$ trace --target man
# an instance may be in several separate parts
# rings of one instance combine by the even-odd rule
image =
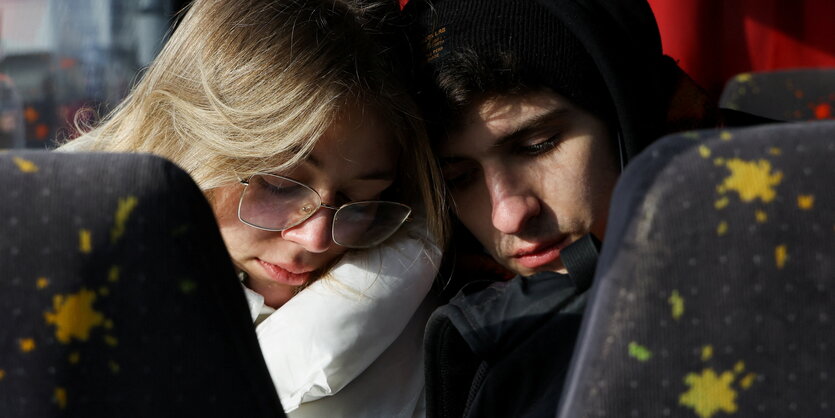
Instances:
[[[471,283],[432,316],[426,333],[427,405],[429,416],[554,416],[597,256],[593,237],[604,238],[611,193],[621,170],[635,154],[666,133],[695,128],[755,122],[753,117],[718,110],[708,104],[706,96],[662,51],[656,23],[646,0],[411,0],[404,10],[419,58],[416,67],[419,100],[423,103],[458,220],[496,262],[518,276],[509,281],[489,284]],[[468,282],[485,276],[457,265],[454,278]]]

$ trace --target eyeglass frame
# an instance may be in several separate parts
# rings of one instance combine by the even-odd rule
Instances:
[[[330,223],[331,241],[343,247],[355,249],[362,249],[374,247],[385,241],[393,235],[406,223],[413,221],[411,216],[412,210],[411,206],[399,202],[380,200],[354,201],[343,204],[338,207],[325,204],[320,194],[310,186],[297,180],[284,176],[275,174],[258,172],[251,175],[245,179],[239,178],[239,182],[244,186],[239,199],[237,213],[239,221],[250,227],[261,230],[273,232],[282,232],[300,225],[311,218],[323,207],[335,211]],[[241,215],[241,210],[245,194],[252,178],[257,175],[264,175],[274,177],[295,183],[306,188],[315,194],[320,201],[319,206],[311,210],[310,213],[299,221],[282,229],[268,228],[259,226],[251,223],[243,219]],[[370,204],[373,203],[382,203],[398,205],[408,209],[408,213],[401,223],[384,239],[371,245],[365,246],[349,246],[341,244],[335,239],[334,232],[334,225],[337,213],[342,209],[349,206],[360,204]]]

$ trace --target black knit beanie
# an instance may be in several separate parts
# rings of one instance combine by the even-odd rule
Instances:
[[[617,131],[617,144],[623,155],[623,161],[630,159],[662,134],[670,95],[670,69],[677,65],[663,55],[657,24],[647,0],[409,0],[404,10],[405,23],[409,28],[412,48],[421,49],[418,62],[413,64],[415,84],[431,89],[425,83],[433,83],[435,71],[443,67],[445,60],[468,48],[490,59],[499,58],[507,51],[512,55],[524,81],[532,82],[532,87],[547,86],[606,122]]]
[[[512,57],[514,68],[507,70],[518,72],[520,78],[535,87],[548,87],[583,109],[606,121],[615,120],[613,105],[603,80],[595,64],[581,43],[564,25],[537,2],[530,0],[435,0],[430,3],[423,0],[412,0],[408,7],[415,10],[406,10],[414,15],[413,28],[417,26],[416,38],[421,40],[424,57],[425,71],[432,72],[457,53],[468,50],[473,52],[487,64],[502,62],[506,56]]]

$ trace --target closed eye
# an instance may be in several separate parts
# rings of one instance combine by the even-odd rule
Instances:
[[[304,186],[291,184],[289,185],[282,185],[282,186],[270,184],[269,182],[264,182],[263,186],[266,191],[273,195],[286,199],[290,199],[300,197],[309,194],[310,190]]]
[[[561,134],[557,133],[544,140],[525,145],[518,145],[514,151],[519,154],[530,156],[536,156],[543,155],[553,150],[558,149],[561,142]]]

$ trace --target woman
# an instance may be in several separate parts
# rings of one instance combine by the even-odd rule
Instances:
[[[265,357],[284,406],[291,416],[413,416],[422,414],[422,328],[433,302],[427,296],[435,275],[444,233],[438,178],[422,127],[413,116],[417,112],[398,82],[393,65],[379,51],[390,50],[384,29],[386,11],[368,4],[337,0],[197,0],[133,92],[97,127],[60,148],[66,151],[149,152],[168,158],[189,172],[206,194],[245,289]]]

